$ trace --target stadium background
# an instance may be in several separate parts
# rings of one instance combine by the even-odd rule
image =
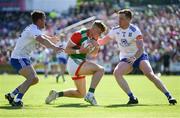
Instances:
[[[107,24],[109,28],[116,26],[118,19],[117,15],[113,13],[115,9],[116,10],[124,8],[131,8],[134,12],[134,16],[133,23],[139,26],[142,32],[144,37],[145,49],[149,55],[151,64],[153,68],[156,73],[171,74],[180,74],[180,8],[180,0],[157,0],[155,1],[143,0],[80,0],[0,0],[0,73],[14,73],[13,69],[9,65],[9,59],[16,42],[16,40],[19,35],[26,26],[31,23],[30,12],[34,9],[39,9],[45,11],[47,15],[47,22],[46,33],[50,35],[56,33],[60,30],[72,24],[91,16],[95,16],[99,19],[103,20]],[[107,73],[112,73],[115,66],[119,60],[117,46],[115,42],[111,41],[107,46],[101,47],[101,51],[96,59],[90,58],[91,60],[104,66]],[[43,72],[43,62],[46,58],[44,48],[37,46],[37,50],[33,54],[32,60],[38,72]],[[78,29],[74,29],[70,31],[65,33],[65,38],[66,40],[70,37],[71,33]],[[56,55],[52,53],[49,59],[51,65],[55,60]],[[136,69],[133,73],[140,73]],[[51,66],[49,66],[49,70],[51,71]]]

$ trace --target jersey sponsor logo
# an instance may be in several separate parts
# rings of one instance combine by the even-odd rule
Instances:
[[[119,44],[123,47],[126,47],[130,45],[130,43],[128,43],[128,41],[126,39],[122,38]]]
[[[125,37],[126,32],[121,32],[123,33],[123,37]]]

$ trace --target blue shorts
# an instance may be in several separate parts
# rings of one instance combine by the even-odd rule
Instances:
[[[59,57],[58,59],[58,63],[61,64],[67,64],[67,60],[68,59]]]
[[[47,61],[46,61],[42,64],[47,65],[50,63]]]
[[[149,58],[147,54],[143,53],[133,64],[132,66],[135,68],[138,68],[140,64],[141,61],[144,60],[149,60]],[[127,58],[124,58],[119,61],[121,62],[127,62],[128,64]]]
[[[15,59],[16,58],[11,58],[10,61],[10,63],[14,69],[18,72],[20,72],[18,71],[25,67],[31,65],[31,61],[29,59],[25,58]]]

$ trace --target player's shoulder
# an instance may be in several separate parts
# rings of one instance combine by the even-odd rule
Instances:
[[[75,35],[81,37],[87,37],[87,33],[88,29],[86,28],[81,28],[81,29],[73,33],[73,35]]]
[[[26,28],[31,31],[37,30],[41,31],[38,27],[38,26],[34,24],[31,24],[26,27]]]
[[[76,32],[80,32],[78,33],[82,34],[86,33],[88,29],[86,28],[82,28]]]
[[[120,28],[120,26],[118,25],[113,27],[112,26],[112,30],[116,30]]]
[[[136,32],[141,30],[138,28],[139,27],[133,24],[130,24],[129,29],[130,30],[133,32]]]

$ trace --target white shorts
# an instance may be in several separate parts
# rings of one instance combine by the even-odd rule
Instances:
[[[67,64],[67,70],[69,74],[69,75],[74,76],[79,76],[78,73],[79,70],[85,61],[86,60],[77,59],[73,59],[69,57]]]

